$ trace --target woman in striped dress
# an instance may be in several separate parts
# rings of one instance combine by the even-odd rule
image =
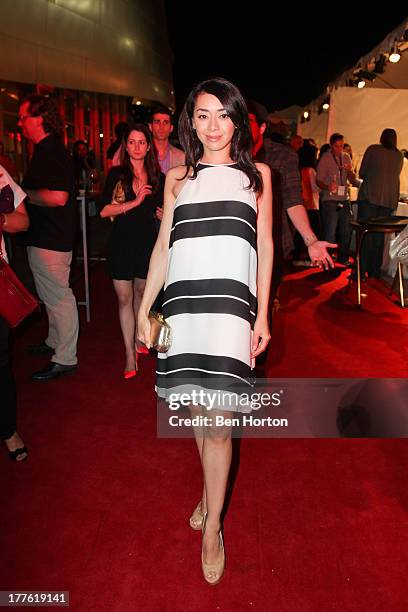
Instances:
[[[223,79],[217,78],[200,83],[189,94],[180,118],[179,137],[186,154],[186,165],[171,169],[166,177],[163,218],[158,238],[151,257],[144,296],[139,310],[138,327],[140,340],[149,346],[150,328],[148,316],[152,304],[164,283],[163,313],[173,330],[173,342],[168,352],[159,355],[157,373],[157,393],[166,399],[188,387],[207,392],[217,389],[227,390],[248,383],[256,356],[265,350],[270,338],[267,313],[273,256],[272,233],[272,198],[270,169],[264,164],[254,164],[251,155],[251,141],[247,110],[243,99],[236,86]],[[223,576],[225,559],[220,519],[231,461],[231,427],[215,425],[215,416],[232,416],[227,407],[219,404],[209,410],[209,405],[204,401],[199,405],[189,405],[192,415],[205,415],[210,417],[206,426],[194,430],[202,465],[204,481],[202,498],[190,519],[191,528],[203,530],[202,565],[205,580],[213,585]]]

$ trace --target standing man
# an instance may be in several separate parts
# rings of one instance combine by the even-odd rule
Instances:
[[[400,191],[400,176],[403,166],[403,153],[397,149],[397,132],[391,128],[387,128],[382,131],[379,144],[370,145],[366,150],[361,163],[359,175],[363,180],[358,197],[358,216],[359,220],[376,217],[390,217],[398,206]],[[360,268],[363,278],[367,272],[368,277],[380,278],[384,247],[384,234],[379,232],[366,235],[362,244]]]
[[[72,159],[63,145],[61,138],[63,123],[54,100],[45,96],[32,95],[23,101],[19,110],[19,124],[25,137],[34,144],[34,151],[26,174],[23,181],[23,187],[28,196],[27,209],[30,220],[30,228],[26,235],[25,242],[28,248],[28,258],[39,297],[45,304],[49,322],[49,331],[46,340],[38,346],[31,347],[31,353],[52,355],[50,364],[45,368],[33,374],[32,378],[37,381],[49,380],[75,371],[77,367],[78,312],[75,298],[69,285],[69,278],[74,236],[74,171]]]
[[[185,165],[185,156],[184,152],[169,143],[169,137],[174,128],[172,121],[172,116],[169,110],[163,106],[159,106],[154,108],[151,114],[151,119],[148,124],[149,128],[152,133],[156,154],[162,173],[167,174],[168,170],[176,166]]]
[[[253,155],[255,160],[267,163],[273,170],[279,174],[280,182],[279,190],[282,203],[282,211],[278,219],[275,210],[273,228],[276,224],[281,230],[281,235],[283,254],[283,258],[287,257],[293,249],[293,239],[288,220],[289,219],[301,235],[306,246],[312,263],[326,269],[334,264],[326,248],[337,246],[319,240],[312,230],[308,216],[303,203],[298,155],[290,146],[263,139],[268,119],[268,115],[264,106],[252,100],[247,102],[249,114],[249,120],[253,143]],[[281,278],[283,261],[280,270],[273,271]]]
[[[150,122],[147,124],[152,134],[156,155],[162,173],[166,175],[169,170],[174,167],[185,164],[185,155],[183,151],[174,146],[169,143],[169,137],[174,128],[170,111],[165,106],[161,105],[156,107],[152,110]],[[163,215],[163,207],[156,207],[156,217],[160,223]]]
[[[360,183],[352,169],[352,163],[348,154],[343,151],[344,143],[344,136],[338,133],[333,133],[330,138],[330,149],[320,159],[318,163],[316,181],[318,186],[323,190],[321,194],[321,205],[320,209],[321,215],[323,238],[332,243],[336,241],[336,233],[338,229],[338,255],[337,259],[339,264],[347,265],[349,260],[349,249],[351,237],[351,228],[352,212],[349,198],[348,181],[354,186],[359,187]]]

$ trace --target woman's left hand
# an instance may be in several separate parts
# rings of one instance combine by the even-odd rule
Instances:
[[[253,358],[265,351],[271,337],[270,331],[268,322],[266,318],[257,318],[255,322],[252,339],[251,356]]]

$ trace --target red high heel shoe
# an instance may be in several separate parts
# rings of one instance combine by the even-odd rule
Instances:
[[[125,370],[123,374],[123,377],[125,380],[130,379],[135,377],[138,371],[138,354],[136,351],[135,360],[135,368],[131,370]]]
[[[136,352],[139,354],[149,354],[149,350],[146,346],[142,345],[140,347],[136,347]]]
[[[136,376],[137,372],[137,370],[135,369],[131,370],[125,370],[123,374],[123,377],[125,380],[130,379]]]

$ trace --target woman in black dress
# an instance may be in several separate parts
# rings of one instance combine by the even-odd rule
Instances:
[[[118,300],[119,316],[126,352],[125,379],[132,378],[137,374],[137,353],[144,352],[141,344],[137,341],[136,328],[137,315],[144,289],[150,257],[157,235],[156,208],[162,206],[163,198],[164,178],[156,159],[148,128],[141,123],[129,127],[124,135],[121,154],[122,164],[111,169],[107,177],[101,199],[102,208],[101,217],[110,217],[113,221],[112,229],[108,249],[108,266]],[[124,192],[124,201],[120,204],[117,187],[119,182]]]

